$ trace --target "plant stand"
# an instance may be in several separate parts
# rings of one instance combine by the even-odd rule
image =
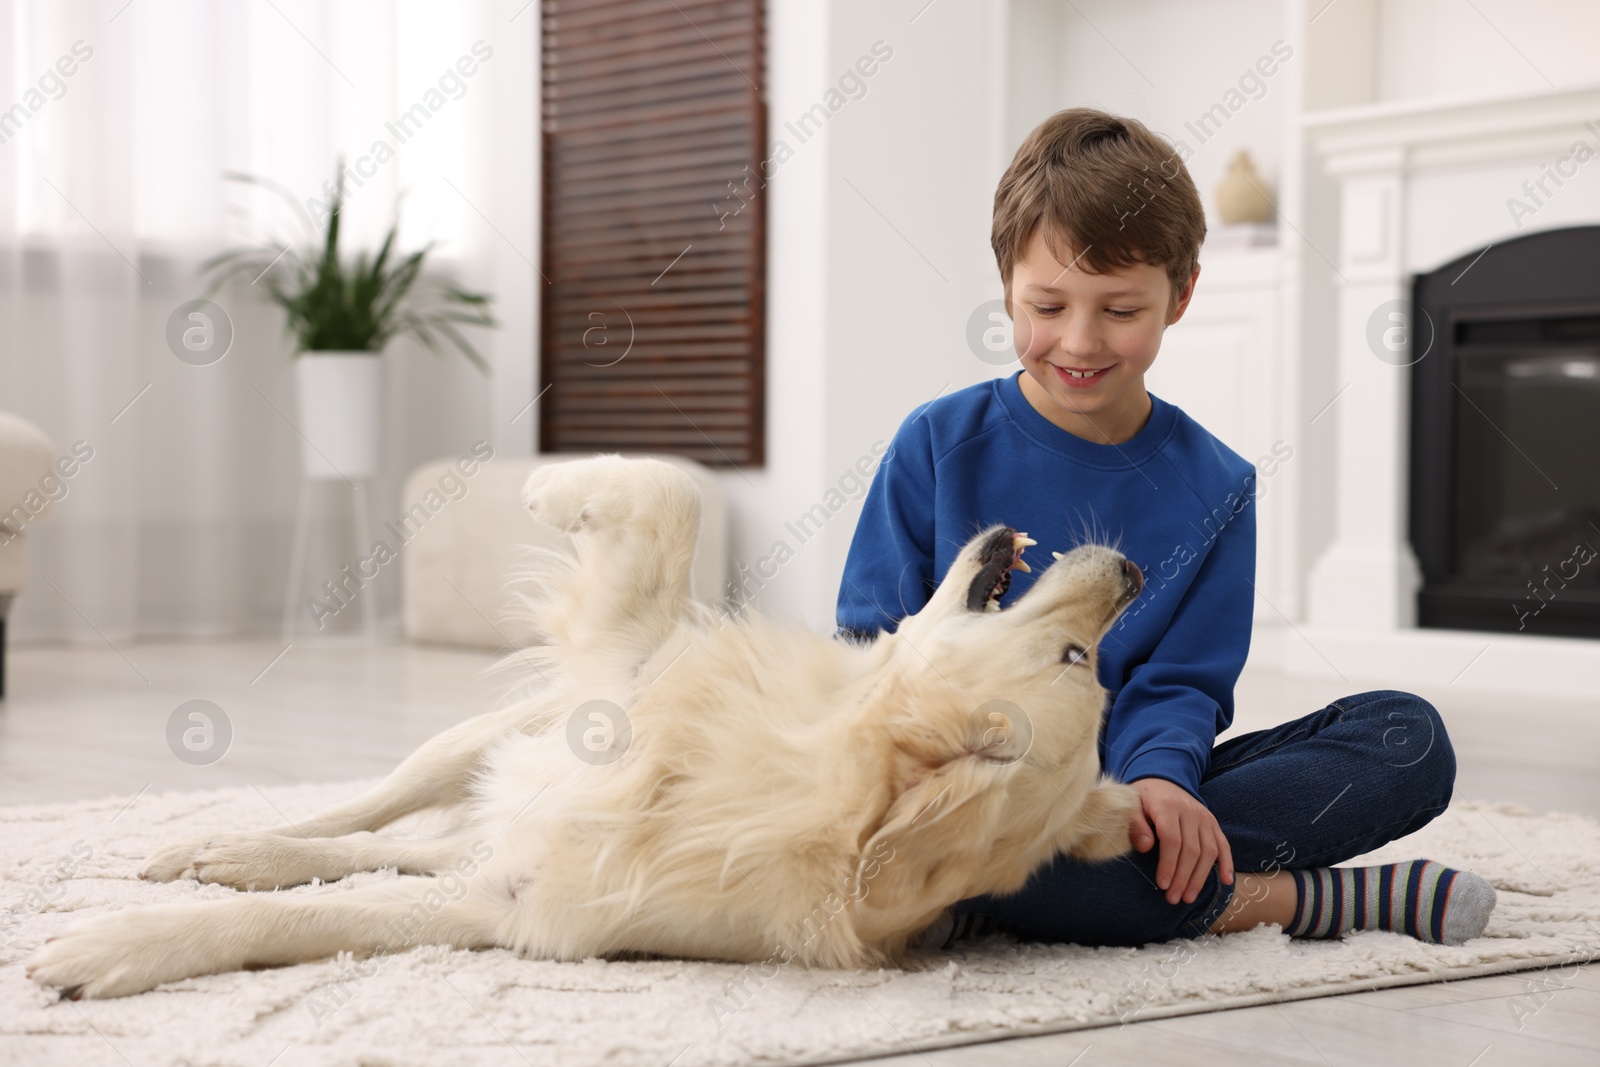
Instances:
[[[297,630],[295,619],[303,584],[315,484],[340,481],[352,488],[356,551],[349,563],[331,576],[316,593],[331,610],[339,613],[352,597],[360,602],[363,634],[369,643],[378,638],[373,590],[365,588],[373,580],[359,574],[360,562],[373,545],[368,519],[367,486],[379,469],[381,427],[382,363],[378,352],[305,352],[294,361],[302,450],[302,470],[282,628],[282,640],[293,641]]]
[[[312,502],[316,485],[333,480],[303,476],[299,490],[288,583],[286,588],[281,636],[285,642],[293,641],[297,635],[296,616],[304,608],[301,596],[303,588],[306,555],[310,533]],[[354,478],[347,481],[352,491],[356,545],[355,561],[361,559],[372,544],[367,508],[367,478]],[[367,642],[376,642],[378,634],[372,591],[364,588],[352,591],[347,586],[338,590],[347,601],[352,595],[359,602],[362,618],[362,634]],[[319,597],[337,611],[339,601],[321,590],[313,594]],[[342,571],[329,579],[337,587],[344,576]]]

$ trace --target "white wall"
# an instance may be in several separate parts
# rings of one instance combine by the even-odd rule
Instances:
[[[1403,103],[1535,93],[1590,84],[1600,79],[1594,58],[1600,39],[1600,5],[1587,0],[1421,0],[1308,0],[1301,23],[1314,19],[1305,107],[1312,112],[1368,104]]]
[[[828,211],[826,177],[829,143],[824,132],[777,167],[762,193],[767,197],[766,414],[767,456],[764,468],[718,472],[729,502],[730,578],[737,584],[749,580],[748,594],[768,612],[803,619],[819,600],[809,594],[825,584],[820,553],[802,551],[775,573],[761,564],[782,536],[782,516],[803,512],[821,479],[826,377],[819,366],[825,346],[827,249],[822,222]],[[780,136],[793,140],[782,128],[783,119],[809,107],[827,88],[829,12],[811,0],[769,0],[767,7],[769,160]]]
[[[926,5],[925,0],[870,5],[836,0],[830,36],[831,70],[844,71],[881,39],[895,54],[874,77],[871,93],[835,118],[829,173],[829,302],[824,479],[834,482],[894,431],[916,405],[1005,371],[977,358],[966,344],[966,323],[976,307],[1002,293],[989,240],[992,199],[1003,164],[992,155],[995,104],[992,36],[1001,30],[993,6],[977,2]],[[825,589],[829,620],[859,509],[858,502],[831,520],[823,549],[830,588]]]
[[[1017,96],[1011,108],[1013,145],[1047,115],[1063,107],[1088,106],[1135,118],[1175,143],[1181,141],[1194,153],[1185,160],[1210,215],[1215,211],[1214,191],[1236,149],[1248,147],[1261,174],[1274,184],[1278,181],[1287,84],[1295,74],[1300,52],[1286,27],[1283,0],[1209,0],[1204,4],[1167,0],[1077,0],[1071,5],[1026,0],[1015,5],[1016,65],[1047,63],[1055,67],[1053,94],[1046,98]],[[1215,133],[1197,132],[1199,117],[1240,87],[1240,79],[1280,39],[1297,53],[1257,87],[1248,81],[1240,95],[1246,100]]]
[[[768,187],[768,461],[765,469],[722,473],[734,512],[733,553],[752,570],[782,542],[793,558],[748,584],[763,611],[831,631],[840,576],[860,509],[860,491],[840,509],[803,542],[789,525],[826,497],[921,402],[997,373],[965,348],[965,321],[975,306],[1001,292],[988,242],[990,204],[1002,164],[995,160],[995,4],[900,1],[868,5],[842,0],[769,0],[769,144],[785,139],[794,152]],[[893,52],[865,81],[866,92],[840,106],[820,131],[802,142],[789,127],[880,42]]]
[[[1600,45],[1600,5],[1588,0],[1438,0],[1385,0],[1377,5],[1376,42],[1377,68],[1376,101],[1503,95],[1581,85],[1600,80],[1595,58]]]

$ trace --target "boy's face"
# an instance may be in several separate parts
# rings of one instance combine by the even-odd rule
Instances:
[[[1198,270],[1176,300],[1165,268],[1141,263],[1106,274],[1091,274],[1069,257],[1079,254],[1060,241],[1068,262],[1061,262],[1050,250],[1039,227],[1014,267],[1007,295],[1014,324],[1015,343],[1022,366],[1035,385],[1024,390],[1035,407],[1054,423],[1088,440],[1125,439],[1142,426],[1149,410],[1143,376],[1155,359],[1165,327],[1180,319],[1193,292]]]

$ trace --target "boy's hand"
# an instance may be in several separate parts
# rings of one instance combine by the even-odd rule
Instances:
[[[1136,851],[1147,852],[1160,839],[1160,855],[1157,870],[1157,882],[1170,904],[1177,904],[1180,898],[1191,904],[1196,899],[1213,864],[1217,864],[1222,883],[1232,884],[1234,872],[1230,847],[1217,821],[1207,807],[1180,786],[1161,778],[1141,778],[1130,783],[1140,794],[1143,808],[1131,814],[1129,830]]]

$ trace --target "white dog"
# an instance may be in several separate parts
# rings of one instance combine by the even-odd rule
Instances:
[[[1143,585],[1138,568],[1108,547],[1085,544],[1058,558],[1016,604],[997,610],[1028,537],[1002,525],[982,531],[965,546],[926,607],[868,645],[752,617],[725,618],[688,597],[701,500],[691,476],[663,461],[609,455],[543,466],[528,479],[522,499],[534,517],[572,533],[575,554],[538,553],[523,606],[550,643],[517,653],[543,676],[505,708],[464,722],[426,743],[370,792],[294,827],[196,840],[156,852],[140,876],[165,881],[187,874],[249,891],[394,867],[401,876],[386,884],[343,891],[259,894],[105,914],[75,923],[31,957],[28,975],[72,998],[129,995],[187,976],[432,945],[509,948],[534,957],[567,960],[632,953],[848,968],[903,962],[908,941],[966,896],[1011,893],[1056,852],[1100,860],[1127,851],[1135,790],[1101,777],[1095,744],[1106,694],[1096,680],[1095,645]],[[436,840],[403,840],[370,832],[413,810],[465,804],[463,830]]]

